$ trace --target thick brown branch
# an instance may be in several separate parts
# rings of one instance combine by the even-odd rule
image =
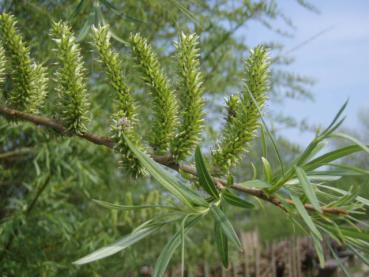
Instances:
[[[0,106],[0,114],[8,118],[19,120],[27,121],[39,126],[50,128],[63,135],[69,135],[66,129],[59,121],[45,117],[26,113]],[[244,193],[251,195],[268,202],[284,210],[286,210],[281,200],[274,196],[267,195],[263,190],[251,188],[247,188],[239,184],[233,184],[231,188]],[[181,170],[192,175],[197,175],[195,168],[189,165],[177,165],[169,154],[164,156],[154,156],[152,157],[156,162],[176,170]],[[114,148],[114,143],[110,138],[99,136],[86,132],[81,134],[77,134],[77,136],[96,144],[105,146],[109,148]],[[340,215],[346,215],[348,211],[338,208],[322,208],[323,213],[326,213]],[[223,188],[227,183],[223,180],[214,178],[219,187]],[[310,211],[316,211],[314,207],[309,204],[305,204],[305,208]],[[290,205],[294,205],[292,200],[287,199],[285,202]]]

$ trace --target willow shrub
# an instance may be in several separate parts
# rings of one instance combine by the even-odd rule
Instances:
[[[329,126],[317,134],[311,143],[292,163],[273,168],[266,157],[260,157],[263,165],[263,174],[255,174],[254,179],[235,182],[231,171],[243,157],[262,123],[262,110],[267,98],[269,87],[269,54],[265,47],[259,46],[251,50],[249,56],[245,61],[243,87],[241,93],[231,96],[226,103],[226,122],[207,160],[203,157],[199,144],[204,122],[203,75],[200,71],[198,37],[194,34],[181,34],[177,43],[178,82],[174,83],[167,77],[154,50],[146,40],[138,34],[131,35],[129,45],[141,71],[146,84],[145,90],[152,101],[150,122],[151,129],[147,138],[140,137],[139,109],[134,100],[134,95],[126,79],[121,58],[111,45],[109,27],[101,26],[93,30],[93,42],[104,67],[108,81],[116,92],[116,103],[111,125],[111,138],[88,133],[86,125],[90,107],[84,67],[78,44],[69,26],[63,22],[53,24],[51,34],[55,44],[55,52],[58,68],[53,78],[57,84],[57,91],[60,102],[53,115],[56,119],[40,116],[47,91],[47,77],[43,68],[30,57],[30,52],[17,29],[14,17],[4,13],[0,17],[1,34],[0,63],[1,79],[7,78],[13,87],[9,94],[4,94],[0,112],[4,117],[12,120],[25,121],[53,129],[63,136],[75,136],[113,149],[120,154],[124,170],[137,178],[146,178],[148,174],[169,193],[170,197],[156,205],[144,205],[136,206],[110,203],[100,200],[94,200],[97,204],[109,209],[128,211],[139,209],[156,209],[164,211],[136,227],[132,232],[115,243],[98,250],[74,262],[74,264],[81,265],[105,258],[127,248],[149,236],[157,234],[168,228],[177,230],[168,240],[155,264],[154,276],[163,276],[175,251],[180,251],[183,271],[185,258],[186,238],[206,216],[214,222],[213,236],[223,266],[228,267],[229,244],[241,251],[241,242],[225,210],[230,205],[244,210],[255,209],[267,201],[282,210],[291,222],[311,236],[322,267],[325,263],[322,242],[325,236],[351,249],[353,253],[367,263],[365,256],[369,248],[369,235],[364,222],[359,219],[369,204],[369,200],[359,196],[356,189],[345,191],[334,187],[335,182],[343,176],[352,175],[368,175],[368,170],[335,163],[342,158],[360,151],[369,152],[368,147],[352,137],[336,132],[341,123],[345,104]],[[323,154],[319,154],[328,139],[332,137],[346,139],[353,144]],[[185,163],[194,152],[194,166]]]

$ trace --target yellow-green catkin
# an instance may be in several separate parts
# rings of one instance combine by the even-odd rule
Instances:
[[[30,56],[30,50],[23,40],[16,27],[16,20],[13,16],[3,12],[0,16],[0,33],[1,41],[8,63],[6,68],[10,70],[12,88],[6,99],[8,105],[19,110],[32,113],[37,113],[43,104],[47,93],[47,87],[48,79],[46,75],[46,71],[44,67],[34,62]]]
[[[117,52],[113,51],[110,41],[109,26],[101,26],[97,28],[93,28],[93,33],[94,43],[99,54],[100,60],[106,70],[106,74],[112,87],[117,93],[117,99],[113,119],[112,132],[116,150],[122,155],[121,161],[124,168],[133,176],[137,176],[143,173],[143,170],[138,160],[134,156],[127,145],[123,134],[136,146],[142,150],[142,148],[139,137],[136,131],[137,119],[136,108],[131,90],[124,80],[122,69],[122,62]]]
[[[199,47],[198,49],[199,40],[198,36],[194,34],[187,35],[182,33],[176,46],[177,50],[179,74],[180,80],[178,93],[180,102],[180,125],[176,136],[171,145],[171,151],[175,159],[178,161],[185,159],[188,155],[192,153],[194,147],[199,141],[203,124],[203,105],[204,105],[202,97],[203,93],[203,77],[200,70],[199,53]]]
[[[143,70],[144,75],[144,79],[151,93],[153,103],[152,107],[154,114],[154,118],[152,122],[152,128],[149,139],[150,144],[156,154],[164,154],[169,150],[170,142],[173,140],[178,122],[177,113],[178,109],[174,91],[170,87],[168,79],[160,67],[157,55],[156,55],[147,41],[138,34],[129,36],[133,54]]]
[[[245,72],[244,87],[242,93],[237,96],[232,96],[227,102],[227,115],[225,127],[222,131],[222,135],[220,140],[212,152],[213,163],[215,173],[221,175],[228,174],[231,167],[236,165],[239,160],[247,149],[247,144],[255,138],[261,116],[260,112],[264,105],[267,98],[266,96],[269,86],[268,82],[269,78],[269,64],[268,51],[262,45],[251,50],[249,58],[245,62]]]
[[[53,24],[52,30],[51,34],[57,46],[55,50],[57,58],[58,69],[55,75],[55,80],[60,101],[59,113],[58,116],[70,133],[83,133],[86,129],[88,118],[89,105],[87,97],[87,88],[84,64],[81,55],[79,46],[71,29],[66,23],[60,22]]]

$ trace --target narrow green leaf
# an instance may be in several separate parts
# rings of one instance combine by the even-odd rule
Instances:
[[[181,276],[184,277],[185,267],[185,224],[188,217],[189,216],[185,216],[181,223]]]
[[[265,177],[267,182],[270,183],[272,182],[273,174],[272,175],[272,170],[271,166],[269,162],[266,158],[263,157],[261,158],[262,160],[264,172]]]
[[[342,172],[341,176],[355,176],[355,174],[358,175],[369,175],[369,170],[366,170],[358,167],[345,164],[330,164],[330,166],[331,166],[342,169],[343,170],[338,170],[338,172]]]
[[[333,191],[334,191],[340,194],[345,195],[349,194],[349,192],[333,187],[325,185],[319,184],[317,184],[317,186]],[[364,198],[359,196],[358,196],[354,199],[357,201],[369,207],[369,199]]]
[[[346,100],[344,104],[341,107],[335,116],[333,120],[330,124],[322,133],[322,135],[329,133],[331,133],[334,128],[334,126],[340,125],[338,121],[346,108],[348,104],[348,100]],[[338,122],[338,124],[336,123]]]
[[[215,219],[219,224],[227,238],[240,250],[242,250],[241,242],[240,241],[232,225],[226,216],[221,209],[217,206],[213,204],[210,208],[213,214]]]
[[[215,236],[215,240],[217,247],[218,252],[220,257],[222,261],[223,266],[226,268],[228,268],[229,263],[228,254],[228,240],[223,231],[219,223],[216,220],[214,228]]]
[[[330,136],[335,137],[336,137],[345,139],[350,141],[357,145],[364,151],[369,154],[369,148],[364,144],[357,139],[347,134],[339,133],[337,133]]]
[[[304,165],[303,167],[305,171],[311,171],[318,168],[328,164],[329,163],[357,152],[363,151],[363,150],[360,146],[356,145],[350,145],[327,153],[318,157]]]
[[[295,168],[296,174],[302,186],[305,193],[305,194],[315,209],[321,213],[322,212],[321,209],[319,201],[316,195],[313,187],[308,178],[308,177],[305,172],[302,168],[296,166]]]
[[[244,208],[250,209],[255,207],[254,204],[244,199],[242,199],[237,196],[229,191],[225,190],[223,193],[223,197],[227,202],[228,203],[234,206]]]
[[[210,195],[217,199],[219,198],[219,195],[216,187],[207,169],[199,146],[196,147],[195,155],[196,169],[198,174],[199,180],[199,182],[203,189]]]
[[[353,251],[354,254],[364,263],[368,266],[369,266],[369,261],[368,257],[365,257],[364,254],[363,254],[358,250],[352,246],[349,245],[348,247],[349,247],[351,251]]]
[[[243,186],[247,188],[256,188],[260,189],[269,188],[271,187],[271,184],[269,184],[261,180],[255,179],[256,180],[251,180],[240,183],[239,185]]]
[[[122,239],[106,247],[104,247],[72,263],[79,265],[90,263],[104,258],[105,258],[123,250],[150,235],[158,231],[161,225],[149,225],[145,227],[138,229],[126,236]]]
[[[250,163],[252,170],[252,174],[253,172],[252,177],[251,179],[254,180],[257,178],[257,171],[256,167],[253,162],[250,162]]]
[[[342,262],[342,261],[338,256],[334,250],[331,246],[329,242],[328,244],[328,247],[333,256],[337,262],[337,263],[339,267],[345,275],[345,276],[350,277],[352,276],[348,269],[347,268]]]
[[[313,235],[312,237],[313,241],[314,248],[318,256],[320,267],[323,268],[325,267],[325,258],[323,248],[320,240],[318,239]]]
[[[306,210],[303,204],[299,198],[298,197],[291,194],[291,198],[295,204],[295,206],[297,210],[313,234],[320,240],[322,240],[322,236],[321,235],[310,216]]]
[[[129,148],[133,152],[136,157],[147,170],[156,180],[160,184],[174,195],[184,203],[189,206],[197,205],[201,206],[208,207],[208,203],[198,195],[183,184],[180,179],[176,178],[175,176],[168,173],[161,165],[157,163],[144,153],[137,149],[130,141],[127,137],[123,135]]]
[[[343,177],[341,176],[337,176],[331,175],[333,176],[327,175],[320,175],[316,172],[312,172],[317,175],[308,175],[307,177],[309,182],[312,183],[321,182],[319,183],[326,182],[330,182],[339,180]],[[297,185],[301,183],[301,182],[298,178],[295,178],[291,179],[284,184],[288,185]],[[311,174],[310,171],[309,174]]]
[[[201,217],[201,215],[192,218],[185,223],[183,229],[184,227],[183,234],[182,232],[182,228],[178,231],[175,234],[167,243],[161,252],[161,253],[156,262],[153,276],[156,277],[160,277],[164,276],[165,272],[170,261],[175,251],[179,246],[181,244],[182,236],[186,234],[190,229]]]
[[[149,209],[155,208],[160,209],[165,209],[178,210],[177,208],[172,206],[156,205],[135,205],[137,206],[131,205],[127,205],[115,204],[108,202],[100,200],[92,199],[95,203],[103,207],[111,209],[115,209],[127,211],[130,210]]]
[[[262,148],[262,153],[263,157],[267,157],[267,145],[265,133],[265,129],[263,125],[262,125],[260,129],[261,133],[260,131],[261,135],[260,137]]]

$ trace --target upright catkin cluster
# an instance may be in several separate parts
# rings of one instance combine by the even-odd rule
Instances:
[[[16,28],[16,20],[13,16],[3,12],[0,16],[0,34],[5,53],[8,59],[8,67],[10,71],[12,84],[12,89],[6,99],[9,105],[19,110],[32,113],[37,113],[44,101],[47,93],[47,84],[48,80],[46,76],[46,71],[44,67],[33,62],[30,56],[30,49],[26,46]]]
[[[103,64],[106,70],[106,73],[111,85],[118,94],[113,120],[114,122],[112,127],[113,137],[116,143],[116,148],[122,155],[122,161],[123,167],[133,175],[138,175],[142,173],[142,169],[139,162],[130,151],[123,136],[123,134],[133,143],[141,148],[139,137],[136,131],[137,120],[136,117],[136,108],[131,91],[124,79],[122,69],[122,63],[118,53],[113,51],[110,41],[109,26],[102,26],[98,28],[93,28],[93,33],[94,43],[99,54],[101,63]]]
[[[174,92],[170,87],[168,79],[160,67],[157,55],[153,51],[151,47],[144,38],[143,38],[138,34],[130,35],[130,41],[133,53],[137,61],[143,69],[145,82],[150,89],[153,101],[153,105],[154,117],[152,125],[152,130],[149,139],[150,143],[154,150],[155,154],[165,154],[169,149],[170,143],[174,137],[176,128],[178,123],[177,114],[177,104]]]
[[[264,47],[260,46],[252,50],[249,57],[245,62],[245,75],[243,92],[238,96],[232,96],[227,102],[227,110],[228,112],[226,124],[222,132],[222,136],[220,141],[216,146],[212,153],[214,167],[214,171],[218,174],[227,174],[230,168],[235,165],[242,155],[247,149],[247,143],[253,140],[259,127],[260,111],[263,107],[267,98],[266,93],[268,89],[269,67],[269,60],[267,51]]]
[[[171,145],[171,151],[174,157],[177,161],[182,160],[192,152],[193,148],[197,143],[199,141],[203,122],[203,98],[202,100],[203,90],[202,86],[203,82],[203,78],[200,69],[198,42],[198,36],[194,34],[187,35],[183,33],[180,36],[179,41],[176,45],[177,51],[180,81],[179,86],[180,124],[177,134]]]
[[[85,73],[83,61],[80,53],[80,49],[72,32],[69,26],[63,22],[53,23],[52,31],[51,34],[56,44],[57,63],[59,68],[55,75],[55,81],[57,86],[57,90],[60,98],[60,118],[66,127],[68,132],[73,133],[82,133],[86,130],[87,116],[89,104],[87,99]]]

